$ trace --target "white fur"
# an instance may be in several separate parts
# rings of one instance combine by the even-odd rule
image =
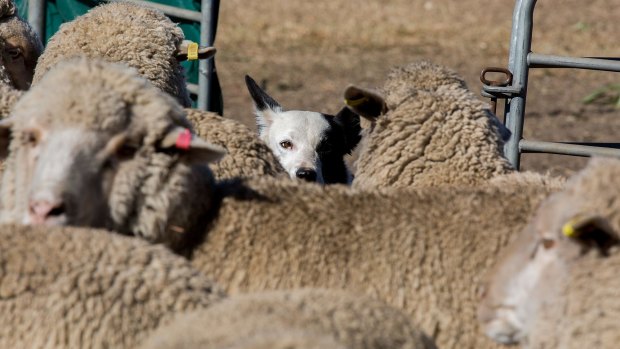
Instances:
[[[256,111],[260,127],[259,136],[272,150],[291,178],[296,178],[296,172],[301,168],[308,168],[317,172],[317,182],[323,184],[322,171],[322,165],[316,149],[330,125],[319,112],[299,111],[283,111],[279,108]],[[292,143],[292,148],[286,149],[281,146],[283,141],[288,141]]]

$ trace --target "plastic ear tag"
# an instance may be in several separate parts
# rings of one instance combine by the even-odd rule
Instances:
[[[358,106],[368,101],[368,97],[361,97],[363,98],[355,99],[345,99],[344,101],[347,106],[354,107]]]
[[[184,129],[178,136],[175,145],[176,148],[184,150],[190,150],[192,135],[189,129]]]
[[[199,46],[198,43],[193,42],[188,45],[188,49],[187,60],[190,61],[194,60],[198,60],[198,50]]]
[[[574,225],[574,221],[569,221],[569,222],[565,224],[562,228],[562,233],[567,237],[571,238],[576,237],[577,233],[577,229],[575,229]]]

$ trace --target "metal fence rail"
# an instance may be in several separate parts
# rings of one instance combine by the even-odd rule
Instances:
[[[571,68],[620,72],[620,61],[616,58],[598,58],[590,57],[582,58],[545,55],[531,52],[531,47],[533,24],[533,12],[537,0],[516,0],[513,16],[508,68],[511,75],[510,83],[503,86],[492,85],[484,82],[482,95],[494,99],[505,99],[504,109],[505,125],[512,133],[511,138],[505,143],[504,154],[513,166],[518,169],[520,165],[520,154],[526,152],[540,152],[569,155],[582,156],[602,155],[620,157],[620,150],[613,148],[620,148],[620,143],[564,143],[524,140],[522,138],[529,72],[529,68]]]

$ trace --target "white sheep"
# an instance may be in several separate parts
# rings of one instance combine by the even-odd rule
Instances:
[[[508,131],[474,94],[468,90],[464,81],[455,73],[445,68],[426,62],[416,62],[391,71],[382,90],[385,98],[375,91],[352,86],[345,90],[345,101],[355,112],[371,121],[371,125],[366,129],[360,148],[360,154],[356,164],[356,173],[353,185],[360,188],[385,187],[418,187],[448,185],[471,185],[481,183],[495,176],[512,172],[511,166],[503,156],[501,134]]]
[[[35,85],[54,65],[63,60],[79,56],[103,59],[107,61],[123,63],[137,69],[139,73],[165,92],[175,97],[184,107],[189,107],[191,103],[182,67],[179,62],[187,59],[188,42],[184,40],[184,35],[180,27],[174,23],[159,10],[127,2],[106,3],[95,7],[85,14],[62,25],[59,29],[49,40],[35,70],[34,81]],[[199,51],[199,58],[208,58],[215,53],[215,48],[204,48]]]
[[[314,289],[276,291],[244,294],[226,299],[206,309],[181,314],[168,325],[160,328],[141,346],[145,348],[159,349],[186,348],[255,348],[263,346],[265,342],[284,347],[317,347],[318,343],[323,348],[415,349],[436,348],[431,340],[416,328],[405,313],[382,302],[369,297],[354,295],[338,290]]]
[[[553,195],[543,203],[532,220],[489,275],[489,281],[484,286],[483,299],[479,308],[479,318],[487,335],[499,342],[511,344],[520,343],[529,348],[616,348],[620,339],[620,307],[616,300],[620,282],[617,273],[620,263],[619,237],[620,227],[620,210],[617,186],[620,182],[620,161],[613,159],[592,159],[588,166],[569,181],[565,190]]]
[[[123,66],[80,60],[60,65],[27,93],[15,107],[12,119],[1,124],[13,134],[2,187],[3,220],[29,223],[64,224],[105,227],[124,233],[167,244],[177,251],[192,253],[193,265],[233,292],[281,288],[312,287],[340,288],[373,295],[405,310],[443,348],[487,346],[487,339],[478,335],[475,319],[475,282],[511,239],[512,232],[524,223],[537,203],[552,190],[549,186],[517,183],[503,188],[431,188],[415,191],[391,190],[360,191],[337,185],[330,188],[266,179],[228,181],[215,185],[205,162],[221,156],[221,150],[202,141],[191,133],[183,116],[183,110],[171,99]]]
[[[139,240],[104,231],[84,228],[37,227],[2,225],[0,231],[0,348],[133,348],[150,335],[151,331],[173,319],[175,314],[207,307],[223,298],[223,291],[190,266],[187,261],[160,246],[153,246]]]

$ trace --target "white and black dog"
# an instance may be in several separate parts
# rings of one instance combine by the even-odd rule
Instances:
[[[345,107],[335,116],[317,112],[292,110],[287,112],[250,77],[246,75],[245,79],[248,90],[254,102],[256,118],[259,136],[271,149],[279,160],[283,167],[291,177],[322,184],[341,183],[351,183],[352,177],[344,161],[344,156],[351,153],[360,141],[361,131],[359,115]]]

